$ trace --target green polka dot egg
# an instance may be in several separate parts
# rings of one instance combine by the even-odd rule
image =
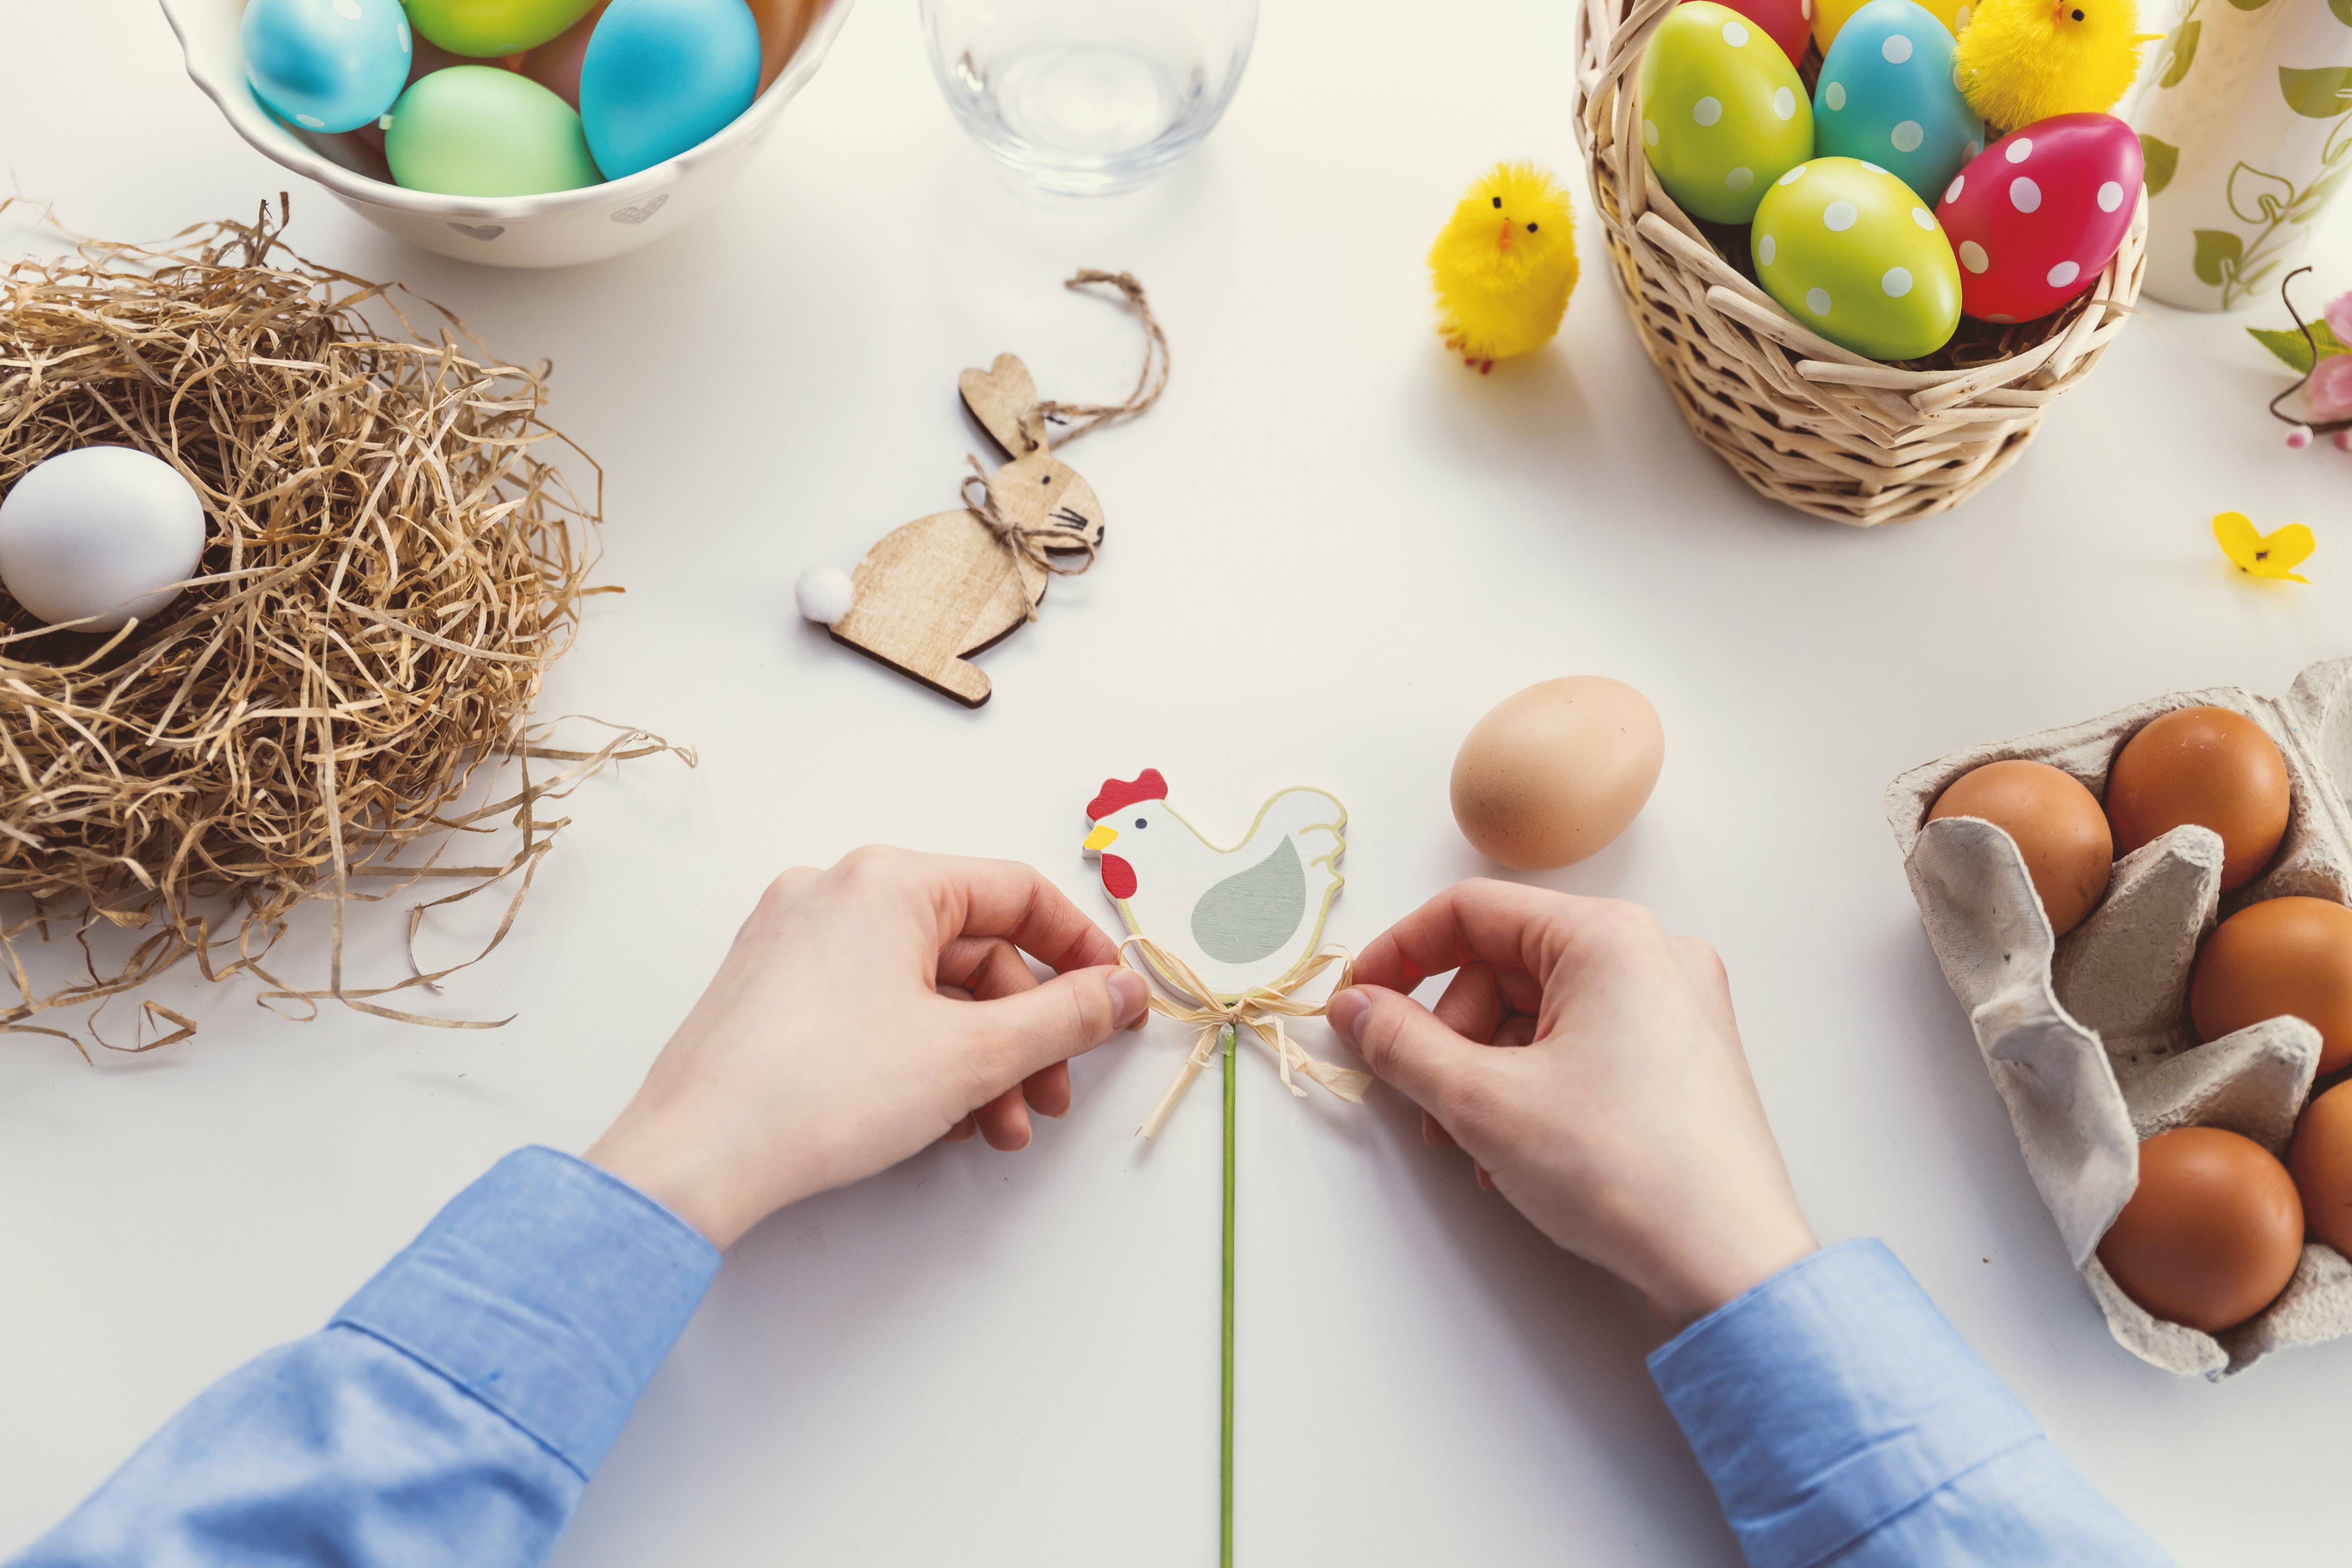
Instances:
[[[1911,360],[1933,353],[1948,342],[1960,319],[1961,291],[1958,270],[1949,241],[1931,211],[1905,183],[1879,165],[1851,158],[1828,156],[1787,170],[1768,189],[1755,214],[1750,241],[1758,277],[1769,293],[1802,324],[1832,342],[1860,354],[1885,361]]]
[[[1812,156],[1814,129],[1810,96],[1784,52],[1759,25],[1714,0],[1690,0],[1673,8],[1646,46],[1640,68],[1640,131],[1649,161],[1664,189],[1688,215],[1721,224],[1748,224],[1764,195],[1783,172]]]

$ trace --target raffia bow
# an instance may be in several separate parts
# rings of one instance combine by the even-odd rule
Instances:
[[[1225,1029],[1247,1030],[1275,1056],[1285,1086],[1295,1097],[1306,1098],[1293,1073],[1305,1076],[1345,1101],[1360,1104],[1373,1078],[1370,1073],[1334,1066],[1314,1058],[1289,1038],[1283,1020],[1324,1016],[1328,1002],[1304,1002],[1294,994],[1335,963],[1341,966],[1334,991],[1346,988],[1352,981],[1353,957],[1339,944],[1328,944],[1277,981],[1223,1001],[1183,962],[1150,939],[1137,935],[1119,944],[1122,963],[1129,946],[1137,947],[1144,961],[1140,970],[1151,988],[1147,1002],[1153,1012],[1199,1028],[1195,1045],[1137,1135],[1153,1138],[1188,1089],[1213,1058]]]
[[[1030,528],[1005,517],[998,505],[986,473],[977,458],[967,454],[973,474],[962,480],[961,498],[966,510],[989,531],[1006,550],[1047,574],[1072,575],[1083,574],[1096,563],[1097,546],[1090,541],[1059,527]],[[1027,620],[1034,622],[1040,618],[1034,603],[1029,603],[1024,610]],[[1083,557],[1074,563],[1055,558],[1072,555]],[[978,500],[973,500],[972,486],[979,486]]]

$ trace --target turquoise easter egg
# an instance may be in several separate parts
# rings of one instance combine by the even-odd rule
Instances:
[[[1959,320],[1962,287],[1951,246],[1932,212],[1903,181],[1873,163],[1831,156],[1799,164],[1776,180],[1760,201],[1749,236],[1759,278],[1769,293],[1797,320],[1828,340],[1860,354],[1885,361],[1912,360],[1932,353],[1948,342]]]
[[[502,196],[541,194],[598,184],[601,178],[583,135],[580,118],[555,94],[529,79],[498,67],[467,65],[435,71],[408,88],[393,110],[385,129],[384,153],[395,181],[404,187],[456,195]]]
[[[582,63],[579,89],[582,119],[594,160],[609,179],[622,178],[692,149],[734,121],[753,101],[762,58],[757,24],[744,0],[614,0],[595,25]]]
[[[456,55],[474,58],[494,58],[533,48],[558,37],[592,8],[595,0],[404,0],[416,29],[437,46]]]
[[[1932,204],[1955,174],[1983,149],[1984,124],[1954,85],[1955,37],[1936,16],[1913,0],[1871,0],[1845,21],[1824,59],[1812,102],[1818,155],[1843,156],[1880,163]]]
[[[1745,224],[1752,218],[1764,192],[1781,173],[1812,155],[1813,117],[1801,80],[1787,57],[1759,26],[1714,0],[1690,0],[1671,11],[1646,45],[1640,69],[1640,130],[1650,163],[1668,195],[1688,213],[1706,221]]]
[[[412,37],[399,0],[250,0],[240,21],[240,42],[248,81],[266,106],[287,121],[318,132],[342,132],[369,124],[393,105],[404,86],[410,68]]]

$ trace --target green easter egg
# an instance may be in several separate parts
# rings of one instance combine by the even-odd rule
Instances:
[[[1812,156],[1814,130],[1810,95],[1784,52],[1759,25],[1714,0],[1691,0],[1672,9],[1645,47],[1640,69],[1640,133],[1661,185],[1688,214],[1709,222],[1746,224],[1752,219],[1764,193],[1783,172]]]
[[[1884,361],[1911,360],[1933,353],[1948,342],[1959,321],[1962,287],[1950,242],[1929,208],[1902,180],[1874,164],[1847,157],[1813,159],[1789,171],[1769,188],[1756,213],[1750,241],[1759,279],[1770,295],[1809,329],[1855,353]]]
[[[383,150],[395,181],[402,187],[457,195],[512,196],[567,190],[601,183],[602,177],[589,153],[579,116],[557,95],[531,79],[495,66],[457,66],[433,72],[408,86],[387,119]]]
[[[403,0],[411,25],[428,40],[453,54],[474,58],[493,58],[533,48],[556,37],[593,7],[596,0]]]

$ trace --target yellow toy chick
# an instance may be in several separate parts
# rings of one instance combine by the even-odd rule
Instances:
[[[1579,273],[1572,214],[1566,195],[1549,173],[1529,163],[1502,163],[1482,176],[1465,195],[1428,253],[1427,260],[1441,314],[1439,327],[1446,345],[1484,374],[1498,360],[1540,349],[1556,334]]]
[[[1958,36],[1954,78],[1969,104],[2000,134],[2059,114],[2109,111],[2129,88],[2138,69],[2141,47],[2161,36],[2138,33],[2136,0],[1982,0]]]

